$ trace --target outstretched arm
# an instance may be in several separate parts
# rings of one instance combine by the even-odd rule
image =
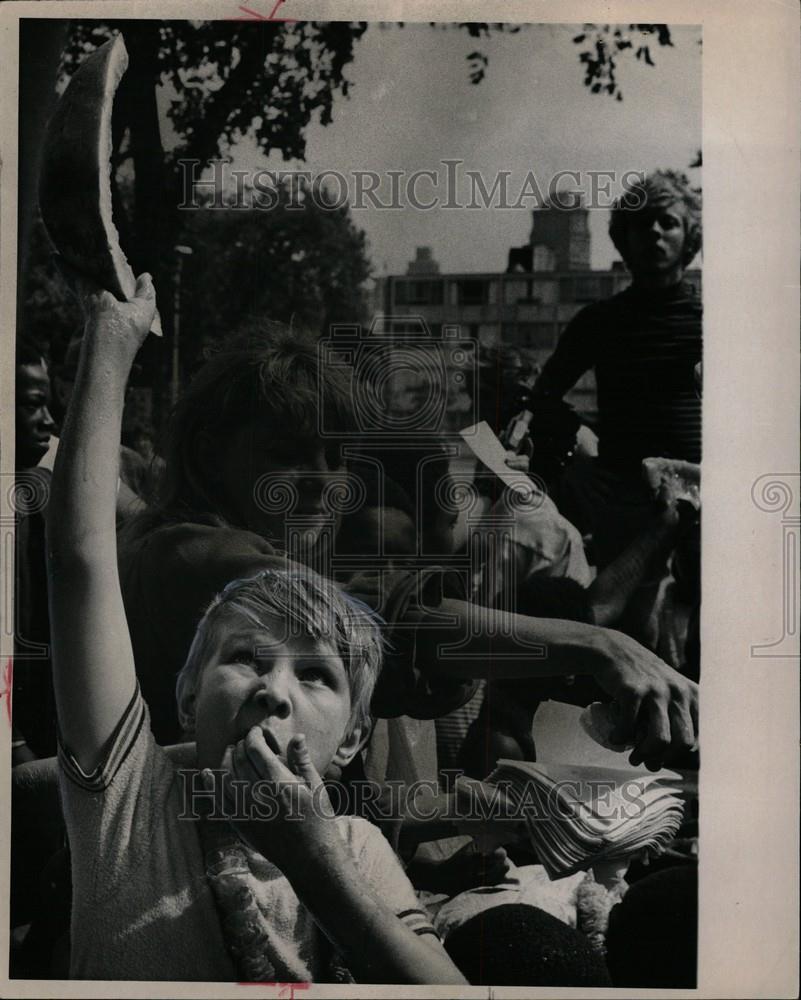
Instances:
[[[62,738],[82,769],[89,772],[99,763],[105,746],[135,690],[134,660],[120,591],[116,555],[116,515],[119,444],[126,383],[134,359],[151,326],[155,310],[155,294],[149,274],[137,280],[135,299],[121,304],[108,291],[84,297],[86,320],[79,369],[53,472],[47,536],[51,628],[55,695]]]
[[[461,678],[523,679],[588,674],[614,699],[613,708],[617,712],[615,742],[635,744],[631,764],[643,761],[652,769],[697,745],[698,687],[623,632],[576,622],[518,615],[448,599],[435,609],[429,609],[417,632],[417,645],[421,655],[445,675]]]

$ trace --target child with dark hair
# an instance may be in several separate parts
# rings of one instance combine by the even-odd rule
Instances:
[[[208,809],[199,819],[187,806],[174,764],[154,740],[137,682],[115,559],[116,461],[125,385],[131,364],[152,323],[156,298],[148,275],[138,278],[136,298],[123,304],[105,292],[84,297],[88,315],[79,379],[54,472],[48,540],[55,679],[60,728],[61,791],[72,853],[73,897],[71,975],[76,978],[205,981],[345,981],[453,984],[464,981],[442,949],[382,834],[363,821],[332,817],[319,778],[333,760],[344,764],[358,752],[379,664],[381,640],[372,614],[315,573],[268,570],[230,585],[206,613],[178,686],[182,717],[193,725],[206,792],[212,793],[211,768],[236,782],[241,794],[222,816]]]
[[[172,689],[204,607],[227,582],[270,568],[292,568],[287,558],[317,567],[340,526],[335,493],[349,484],[339,435],[346,436],[353,426],[349,383],[323,361],[317,343],[295,330],[263,323],[211,358],[196,375],[176,410],[168,441],[161,496],[154,507],[127,525],[120,539],[119,558],[123,597],[143,693],[151,709],[154,732],[161,742],[174,742],[182,736],[172,700]],[[374,713],[386,717],[409,715],[430,720],[462,704],[480,678],[493,671],[497,652],[517,658],[503,668],[516,677],[592,673],[612,696],[636,690],[620,717],[623,730],[635,730],[637,714],[647,711],[648,721],[638,742],[654,763],[683,744],[694,728],[689,708],[680,712],[688,727],[669,727],[666,714],[673,698],[694,703],[695,692],[656,658],[620,634],[570,623],[520,618],[511,632],[492,609],[479,609],[445,591],[442,573],[432,557],[426,566],[395,576],[383,576],[377,589],[363,588],[360,581],[345,583],[349,592],[367,600],[389,625],[394,649],[374,699]],[[453,515],[447,503],[422,511],[414,529],[423,533],[424,556],[437,551],[433,538],[451,534]],[[525,644],[546,643],[549,659],[536,661],[520,654],[520,636]],[[470,643],[470,655],[442,659],[440,646]]]
[[[513,986],[523,984],[542,987],[608,987],[612,985],[602,959],[580,932],[543,910],[523,904],[506,904],[476,915],[448,935],[445,942],[446,950],[465,974],[472,985]]]
[[[48,367],[41,349],[32,341],[20,337],[16,351],[15,386],[15,549],[14,600],[15,617],[14,731],[12,738],[12,762],[16,764],[55,752],[55,715],[50,668],[49,636],[45,559],[45,520],[50,488],[50,471],[37,466],[48,450],[55,425],[49,409],[51,388]]]
[[[319,365],[316,342],[300,332],[267,322],[248,328],[204,364],[181,397],[170,424],[159,494],[149,510],[128,524],[120,536],[119,559],[123,593],[143,695],[150,708],[154,732],[161,743],[174,742],[182,737],[173,700],[175,677],[185,658],[198,620],[209,600],[231,580],[245,577],[269,567],[286,568],[286,548],[293,545],[286,528],[290,517],[303,527],[298,547],[314,562],[314,549],[326,541],[325,532],[335,530],[338,518],[329,503],[330,487],[345,480],[338,442],[320,437],[318,391],[325,395],[327,427],[348,427],[350,409],[346,387],[333,372]]]
[[[15,467],[19,470],[35,467],[47,452],[51,437],[55,430],[55,423],[50,413],[51,384],[48,368],[43,352],[39,346],[29,339],[20,338],[17,343],[16,353],[15,404]]]

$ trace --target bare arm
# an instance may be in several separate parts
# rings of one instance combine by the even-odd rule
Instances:
[[[47,534],[51,629],[55,694],[62,737],[84,771],[92,771],[101,760],[103,749],[134,693],[135,679],[133,655],[120,591],[116,555],[116,513],[120,431],[126,382],[135,356],[150,327],[155,311],[155,295],[149,275],[139,278],[135,300],[121,304],[106,291],[86,298],[87,318],[77,379],[54,467]]]
[[[652,769],[696,746],[698,721],[698,687],[625,633],[576,622],[523,616],[489,609],[450,599],[430,611],[417,633],[418,648],[429,663],[436,663],[438,672],[457,678],[536,678],[584,674],[591,675],[612,698],[616,721],[615,742],[635,744],[630,760],[634,764],[643,761]],[[452,620],[444,625],[442,614],[450,615]]]
[[[286,765],[269,747],[260,728],[255,726],[241,742],[227,752],[222,764],[232,777],[250,786],[267,781],[276,783],[275,806],[269,820],[254,818],[234,821],[235,827],[252,846],[279,867],[324,932],[334,942],[357,981],[372,983],[461,984],[466,982],[442,947],[414,933],[391,908],[394,900],[380,898],[362,876],[343,838],[336,828],[327,795],[321,794],[321,780],[312,763],[302,735],[296,735],[288,745]],[[397,863],[387,843],[380,838],[386,849],[388,863]],[[244,815],[253,815],[246,798]]]
[[[366,889],[344,843],[337,837],[329,837],[317,844],[317,849],[309,853],[307,864],[299,867],[290,880],[299,897],[334,940],[358,982],[371,983],[405,983],[453,985],[466,982],[444,950],[429,944],[403,924],[385,901]]]

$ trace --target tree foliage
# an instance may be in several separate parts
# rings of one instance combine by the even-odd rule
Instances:
[[[649,39],[661,46],[673,46],[669,26],[662,24],[630,24],[621,26],[585,24],[584,30],[573,38],[573,43],[582,46],[579,58],[585,69],[584,84],[595,94],[607,94],[622,102],[623,96],[616,75],[618,60],[627,53],[633,52],[636,59],[649,66],[654,66]]]
[[[27,338],[36,343],[45,354],[61,357],[69,341],[81,328],[82,316],[79,306],[65,285],[50,259],[51,247],[41,220],[37,219],[31,228],[27,273],[20,279],[24,281],[21,298],[20,326]]]
[[[124,34],[131,61],[113,104],[112,147],[114,215],[124,248],[136,272],[147,269],[153,273],[168,331],[176,259],[172,249],[181,236],[179,159],[194,159],[205,165],[247,134],[265,154],[277,150],[287,159],[304,158],[306,127],[317,114],[323,126],[331,121],[336,95],[348,96],[346,68],[354,56],[354,45],[367,29],[366,22],[269,21],[94,20],[73,22],[61,66],[63,84],[87,54],[118,30]],[[673,44],[666,25],[588,25],[572,40],[582,47],[578,58],[585,71],[584,81],[592,93],[622,97],[615,74],[618,60],[630,53],[647,65],[653,65],[652,47]],[[266,234],[298,237],[304,245],[310,285],[302,295],[299,267],[284,275],[290,258],[269,257],[269,274],[286,276],[288,283],[271,298],[285,312],[335,311],[335,287],[323,302],[320,282],[338,279],[313,252],[305,233],[292,230],[288,215],[279,211],[270,221],[213,223],[222,231],[227,226],[258,227],[245,240],[255,239],[261,253],[270,255]],[[42,335],[47,330],[46,302],[55,303],[53,323],[60,333],[74,322],[74,314],[48,264],[45,243],[38,237],[29,272],[26,318]],[[478,85],[488,72],[489,60],[480,43],[495,33],[518,33],[523,26],[503,23],[459,22],[458,27],[478,43],[467,56],[469,80]],[[330,235],[341,252],[353,253],[351,281],[366,268],[365,248],[339,219],[336,237],[326,229],[338,218],[335,214],[307,219],[311,231],[325,242]],[[165,102],[168,127],[163,123]]]
[[[637,60],[649,66],[655,65],[652,55],[652,43],[662,46],[673,46],[669,26],[662,24],[637,24],[619,25],[586,23],[581,32],[573,37],[573,43],[584,46],[579,54],[579,61],[584,68],[584,85],[594,94],[606,94],[622,102],[623,94],[616,77],[617,61],[632,52]],[[515,34],[528,25],[502,23],[462,22],[457,25],[476,40],[488,39],[494,34],[502,33]],[[489,57],[480,47],[467,54],[469,80],[474,84],[482,83],[489,70]],[[431,22],[439,27],[450,27],[439,22]]]
[[[112,161],[116,169],[131,161],[134,173],[133,218],[124,218],[124,204],[118,189],[115,210],[123,216],[119,221],[123,245],[136,267],[148,265],[174,242],[179,225],[177,213],[180,158],[192,158],[207,163],[244,135],[250,136],[265,154],[277,149],[287,158],[302,158],[305,152],[305,129],[316,113],[323,125],[330,123],[336,94],[348,95],[348,83],[343,71],[352,58],[354,44],[368,26],[362,22],[296,22],[289,26],[274,22],[128,20],[110,22],[76,21],[63,60],[63,76],[69,76],[83,57],[117,30],[123,32],[130,55],[129,69],[122,81],[114,104]],[[163,142],[156,89],[169,101],[166,113],[170,133]]]
[[[173,99],[167,111],[177,140],[170,156],[209,159],[246,133],[252,136],[264,152],[279,148],[286,157],[302,158],[305,150],[304,129],[314,113],[319,112],[323,126],[332,121],[332,106],[337,92],[347,96],[349,86],[343,70],[352,59],[354,44],[368,27],[364,22],[295,22],[290,29],[277,22],[195,21],[76,22],[63,65],[65,74],[71,73],[86,53],[111,36],[111,30],[122,30],[133,54],[141,55],[146,45],[151,51],[153,82],[166,88]]]
[[[348,205],[334,206],[323,190],[302,182],[291,188],[287,181],[275,186],[276,204],[268,209],[208,209],[187,213],[181,240],[193,248],[193,256],[184,258],[182,289],[182,327],[189,341],[197,344],[199,349],[214,345],[250,317],[265,317],[321,333],[332,323],[363,323],[367,320],[364,285],[370,273],[365,234],[354,225]]]

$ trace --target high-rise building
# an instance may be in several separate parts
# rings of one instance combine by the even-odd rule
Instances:
[[[560,205],[550,204],[533,211],[533,223],[529,241],[535,250],[539,247],[546,247],[552,252],[555,270],[590,270],[590,233],[588,221],[589,211],[583,206],[579,194],[570,200],[571,207],[566,207],[569,203],[566,195],[561,198]]]
[[[517,347],[528,362],[540,366],[552,352],[564,327],[583,306],[622,291],[630,282],[630,275],[620,260],[604,271],[590,268],[590,239],[587,210],[579,203],[571,209],[541,209],[534,212],[531,242],[523,247],[511,248],[506,272],[442,273],[429,247],[419,248],[405,275],[388,275],[379,279],[373,299],[377,311],[385,316],[384,328],[402,335],[418,333],[421,318],[435,338],[441,337],[445,328],[450,338],[457,328],[466,345],[503,345]],[[584,375],[568,398],[588,414],[595,409],[595,385],[592,371]],[[700,288],[701,270],[690,270],[684,277]]]

